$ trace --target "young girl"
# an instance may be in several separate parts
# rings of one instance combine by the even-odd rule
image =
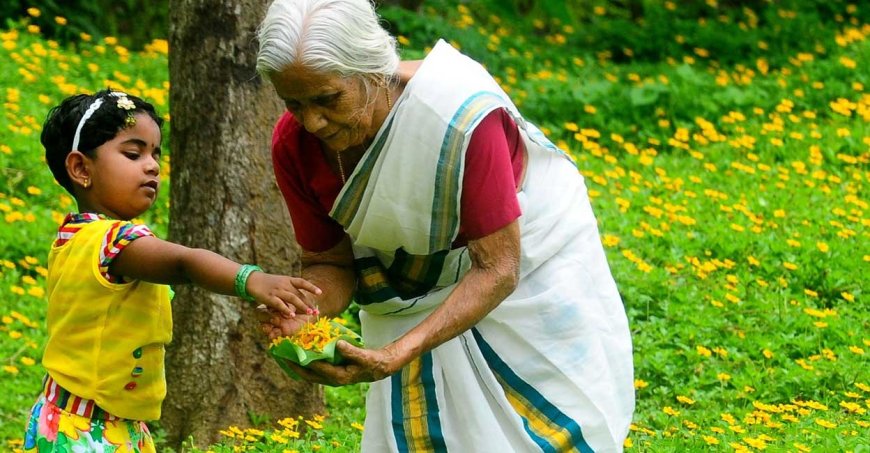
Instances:
[[[154,452],[154,443],[143,420],[158,420],[166,390],[164,375],[164,345],[170,341],[172,327],[168,285],[191,283],[220,294],[237,295],[293,318],[297,310],[312,315],[317,310],[305,302],[305,292],[320,294],[320,289],[303,279],[267,274],[255,265],[241,265],[207,250],[189,248],[156,238],[146,226],[130,222],[154,204],[160,185],[161,121],[151,105],[136,97],[122,92],[102,91],[95,94],[71,96],[49,112],[41,135],[47,162],[57,182],[75,197],[80,213],[69,214],[60,227],[49,254],[47,327],[49,335],[42,362],[47,372],[42,393],[33,408],[25,436],[25,451],[119,451]]]

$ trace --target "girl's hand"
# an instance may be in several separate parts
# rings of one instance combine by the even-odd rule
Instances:
[[[286,318],[294,318],[297,312],[316,316],[319,312],[316,305],[309,301],[308,293],[319,295],[322,291],[312,283],[302,278],[270,274],[263,272],[254,272],[249,275],[246,285],[247,291],[258,303],[263,304],[273,311],[281,314]]]
[[[326,385],[335,386],[348,385],[361,382],[374,382],[389,376],[402,368],[392,344],[380,349],[367,349],[356,347],[345,341],[339,341],[336,346],[344,359],[344,364],[334,365],[324,361],[315,361],[303,367],[293,363],[287,363],[296,373],[306,381]]]

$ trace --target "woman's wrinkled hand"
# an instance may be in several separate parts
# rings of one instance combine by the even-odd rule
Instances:
[[[286,363],[305,381],[332,386],[348,385],[363,382],[372,382],[380,380],[399,370],[401,366],[397,364],[397,356],[391,345],[378,349],[370,349],[360,348],[342,340],[337,343],[336,347],[343,357],[343,363],[336,365],[331,364],[325,361],[315,361],[303,367],[293,363]]]
[[[257,306],[257,317],[260,322],[262,332],[271,340],[287,336],[291,336],[301,329],[307,323],[315,322],[317,319],[317,314],[302,314],[287,318],[264,305]]]

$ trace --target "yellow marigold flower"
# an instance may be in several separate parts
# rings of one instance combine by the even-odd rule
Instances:
[[[38,34],[40,31],[40,27],[36,25],[32,24],[31,24],[27,26],[28,33],[29,32],[33,34]]]
[[[730,380],[732,376],[727,373],[721,372],[717,374],[717,379],[724,382]]]
[[[774,353],[768,349],[764,349],[762,352],[765,358],[770,359],[774,357]]]
[[[808,289],[804,289],[805,296],[806,295],[810,297],[817,298],[818,296],[818,292]]]
[[[854,353],[859,355],[863,355],[864,354],[864,350],[861,348],[857,346],[851,345],[853,346],[849,346],[849,350]]]
[[[795,442],[793,445],[795,448],[802,452],[807,453],[811,452],[812,450],[810,447],[800,443]]]
[[[641,389],[646,388],[649,384],[645,381],[641,379],[635,379],[634,382],[634,388],[637,389]]]
[[[666,406],[661,410],[665,413],[671,416],[679,416],[680,412],[676,410],[669,406]]]
[[[351,427],[360,431],[364,431],[364,426],[361,424],[357,422],[353,422],[352,424],[351,422]]]
[[[703,440],[709,445],[717,445],[719,444],[719,440],[712,436],[707,435],[703,435],[705,436],[702,436]]]
[[[21,357],[20,361],[23,365],[30,366],[34,365],[36,363],[34,359],[24,356],[26,357]]]
[[[843,291],[845,292],[841,292],[841,297],[845,300],[849,302],[854,302],[855,300],[855,296],[848,292]]]
[[[10,374],[18,374],[20,370],[16,367],[11,365],[7,365],[3,367],[4,371]]]
[[[633,446],[633,442],[630,438],[626,438],[623,443],[624,448],[630,448]]]
[[[40,16],[41,15],[41,11],[37,8],[33,7],[31,7],[27,9],[27,13],[31,16],[35,18]]]
[[[783,262],[783,267],[784,267],[789,270],[794,270],[798,269],[798,266],[796,264],[789,262]]]
[[[60,16],[56,16],[55,19],[54,19],[57,24],[62,26],[67,24],[67,19],[64,17]]]
[[[817,242],[817,246],[818,250],[824,253],[827,253],[830,249],[829,245],[827,243],[823,242]]]

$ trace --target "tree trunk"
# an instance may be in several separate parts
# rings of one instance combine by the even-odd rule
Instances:
[[[170,29],[171,177],[170,240],[192,247],[210,249],[238,262],[257,263],[272,273],[294,274],[299,271],[298,252],[287,212],[274,180],[270,156],[271,131],[283,108],[272,87],[258,76],[255,70],[257,43],[255,30],[265,13],[268,0],[172,0],[170,7]],[[268,341],[260,331],[253,307],[241,299],[217,295],[191,285],[179,286],[173,302],[174,339],[167,349],[167,369],[168,395],[163,407],[162,426],[167,430],[169,446],[176,447],[191,435],[199,446],[216,442],[219,430],[231,425],[251,426],[251,420],[276,419],[323,412],[323,390],[316,385],[294,382],[285,375],[267,354]]]

